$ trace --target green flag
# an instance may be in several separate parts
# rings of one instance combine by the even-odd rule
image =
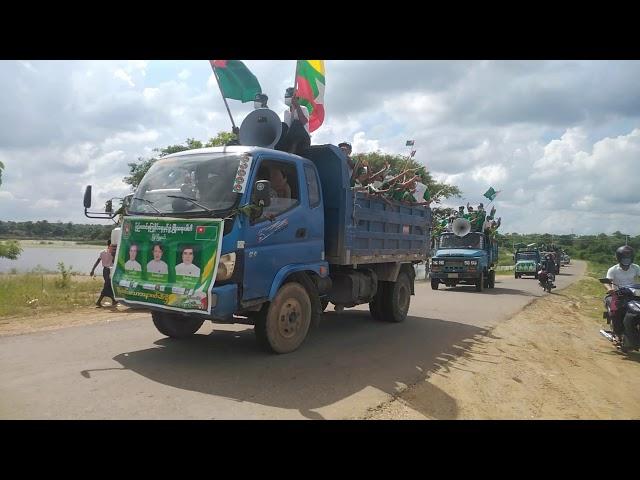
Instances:
[[[261,87],[257,79],[244,64],[241,60],[210,60],[210,63],[218,80],[222,95],[226,98],[239,100],[244,103],[254,100],[256,94],[261,93]]]
[[[500,191],[495,191],[492,186],[484,194],[483,196],[487,198],[492,201],[493,201],[496,196]]]

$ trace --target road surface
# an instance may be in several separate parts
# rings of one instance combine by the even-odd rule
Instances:
[[[366,306],[336,314],[329,305],[319,329],[312,333],[300,350],[288,355],[270,355],[257,348],[252,326],[205,324],[193,338],[181,341],[166,338],[155,329],[149,316],[137,314],[116,322],[64,328],[55,331],[0,337],[0,419],[336,419],[353,418],[387,400],[405,386],[417,382],[435,367],[456,358],[475,339],[488,334],[489,328],[509,318],[530,302],[546,294],[533,278],[519,279],[499,275],[494,288],[479,294],[471,285],[433,291],[428,282],[418,282],[407,321],[399,324],[373,321]],[[578,279],[584,273],[585,263],[577,262],[563,268],[556,282],[559,289]]]

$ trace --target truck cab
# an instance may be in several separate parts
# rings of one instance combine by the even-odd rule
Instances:
[[[526,275],[534,276],[537,280],[541,264],[541,253],[536,249],[530,249],[526,250],[517,250],[514,257],[515,262],[514,275],[516,279]]]
[[[493,238],[481,232],[470,232],[463,236],[459,236],[453,233],[443,233],[437,240],[435,255],[431,259],[430,271],[431,287],[436,291],[441,283],[449,287],[454,287],[460,284],[471,284],[476,286],[476,290],[481,292],[486,288],[493,288],[495,284],[495,266],[497,262],[498,252],[497,244]]]

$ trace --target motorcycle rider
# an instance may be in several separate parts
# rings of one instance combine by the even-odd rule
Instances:
[[[634,263],[634,249],[630,246],[627,245],[619,247],[616,251],[617,264],[608,269],[606,277],[616,285],[604,284],[608,292],[605,302],[612,315],[611,322],[614,334],[619,338],[623,338],[623,347],[631,349],[640,347],[640,340],[634,324],[636,320],[633,317],[625,318],[624,300],[613,293],[619,287],[634,284],[640,276],[640,266]]]
[[[553,273],[555,270],[555,265],[552,257],[549,253],[541,262],[541,269],[538,273],[538,277],[540,285],[544,287],[544,286],[548,278],[551,283],[551,288],[557,288],[553,283],[554,278]]]

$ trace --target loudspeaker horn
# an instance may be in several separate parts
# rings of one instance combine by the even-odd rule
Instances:
[[[452,232],[457,236],[462,237],[468,234],[471,230],[471,224],[469,220],[462,218],[458,218],[453,221],[452,228]]]
[[[278,115],[273,111],[267,108],[259,108],[251,112],[243,121],[240,127],[239,138],[240,145],[251,146],[255,146],[269,148],[273,148],[277,143],[282,133],[282,123]]]

